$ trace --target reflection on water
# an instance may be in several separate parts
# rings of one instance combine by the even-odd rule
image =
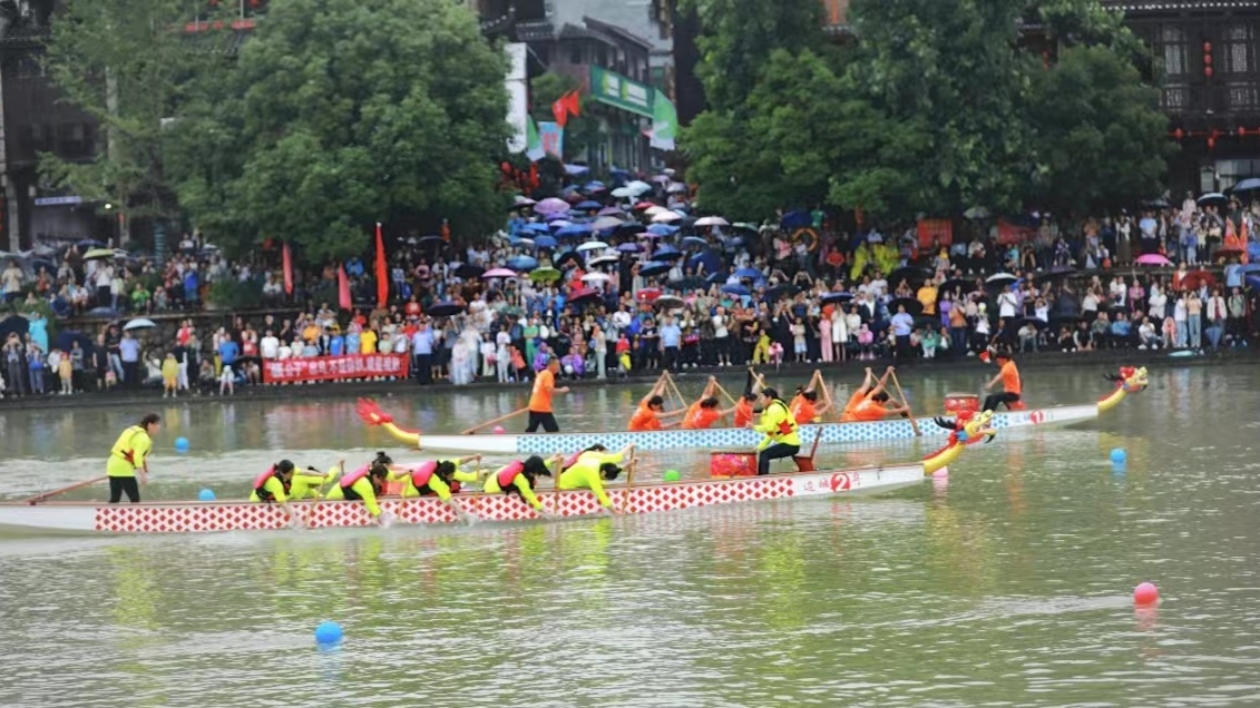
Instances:
[[[1254,405],[1260,386],[1251,370],[1156,371],[1151,389],[1097,422],[1065,428],[1005,432],[991,445],[973,445],[947,476],[883,499],[794,501],[560,523],[227,534],[184,538],[0,539],[0,645],[6,649],[8,674],[0,686],[0,706],[40,707],[193,706],[727,706],[1260,705],[1260,546],[1255,535],[1257,476]],[[366,454],[383,441],[354,424],[351,400],[283,405],[171,406],[165,436],[190,436],[196,454],[155,460],[168,478],[155,491],[180,495],[206,481],[224,485],[282,454],[324,465],[348,447]],[[31,487],[30,470],[63,470],[73,480],[98,462],[51,445],[47,463],[35,463],[43,434],[72,435],[77,447],[107,444],[126,420],[119,412],[0,414],[0,428],[27,459],[6,462],[0,478],[8,491]],[[387,405],[447,431],[516,403],[512,395],[493,393],[437,402],[438,413],[397,398]],[[1071,403],[1096,396],[1096,371],[1029,382],[1036,395]],[[836,462],[903,460],[928,451],[913,442],[825,450]],[[611,417],[633,393],[614,388],[573,398],[574,409]],[[348,639],[334,652],[314,648],[312,630],[324,618],[342,622]],[[1134,611],[1129,592],[1142,579],[1158,583],[1164,599],[1158,609]],[[704,467],[702,453],[649,460],[654,467]],[[964,386],[958,380],[916,382],[924,399]],[[1129,451],[1125,473],[1114,474],[1106,455],[1117,446]]]

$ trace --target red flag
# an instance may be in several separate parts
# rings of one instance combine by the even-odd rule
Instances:
[[[381,222],[376,223],[376,268],[377,290],[377,308],[384,308],[388,299],[389,285],[387,274],[388,269],[381,227]]]
[[[554,101],[552,105],[553,114],[558,125],[562,128],[566,126],[568,114],[567,94]]]
[[[282,257],[284,284],[284,288],[286,295],[292,295],[293,289],[293,275],[291,253],[289,244],[285,242],[282,248]]]
[[[578,91],[574,90],[562,97],[562,100],[566,101],[566,108],[569,115],[576,116],[581,116],[580,96]]]
[[[343,263],[343,265],[339,265],[338,272],[338,280],[339,308],[346,310],[353,310],[353,304],[349,284]]]

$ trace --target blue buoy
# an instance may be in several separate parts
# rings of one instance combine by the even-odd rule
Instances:
[[[202,502],[211,502],[216,500],[216,495],[211,489],[201,489],[198,494],[198,500]]]
[[[316,628],[314,634],[317,644],[322,645],[329,645],[339,643],[343,637],[343,631],[341,626],[337,623],[333,621],[323,621]]]
[[[1110,457],[1111,462],[1115,464],[1124,464],[1127,460],[1127,452],[1122,448],[1116,448],[1111,450]]]
[[[183,454],[189,453],[190,445],[188,439],[182,436],[177,438],[176,439],[174,444],[176,453]]]

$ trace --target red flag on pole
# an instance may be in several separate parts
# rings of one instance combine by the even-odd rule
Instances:
[[[388,271],[385,248],[383,242],[381,222],[376,223],[376,268],[377,290],[377,308],[384,308],[388,299],[389,288]]]
[[[558,125],[562,128],[566,126],[568,115],[568,105],[566,101],[568,95],[565,95],[553,102],[552,106],[553,114]]]
[[[339,307],[344,310],[353,310],[353,306],[348,279],[345,272],[344,263],[338,267],[338,281]]]
[[[580,97],[578,90],[573,90],[562,98],[566,103],[565,106],[569,115],[576,116],[581,116]]]
[[[293,289],[293,277],[291,253],[289,244],[285,242],[282,248],[282,257],[284,284],[284,288],[286,295],[292,295]]]

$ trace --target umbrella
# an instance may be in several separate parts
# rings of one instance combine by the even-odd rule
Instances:
[[[569,211],[569,205],[564,201],[558,198],[550,197],[538,202],[535,206],[535,211],[547,214],[552,214]]]
[[[108,318],[112,319],[117,317],[120,313],[115,309],[107,307],[97,307],[88,311],[88,315],[99,318]]]
[[[744,285],[736,283],[730,283],[722,286],[721,292],[734,295],[747,296],[751,295],[751,291]]]
[[[530,279],[536,282],[553,282],[558,280],[562,277],[562,273],[557,268],[546,266],[533,270],[530,274]]]
[[[854,295],[848,292],[828,292],[821,297],[822,303],[842,302],[853,300]]]
[[[669,263],[657,261],[649,261],[642,264],[639,268],[639,274],[646,277],[668,272],[671,266]]]
[[[1073,268],[1066,266],[1059,266],[1053,268],[1047,272],[1037,274],[1034,279],[1034,282],[1041,283],[1056,278],[1065,277],[1075,272]]]
[[[1238,272],[1244,275],[1256,273],[1260,273],[1260,262],[1255,264],[1244,265],[1240,267]]]
[[[962,293],[966,293],[976,290],[976,285],[973,279],[963,278],[950,278],[939,285],[939,293],[942,295],[947,292],[952,292],[956,289],[960,289]]]
[[[582,244],[577,247],[577,250],[581,252],[587,252],[605,249],[609,247],[606,243],[599,241],[590,241]]]
[[[644,228],[642,224],[636,221],[631,220],[622,223],[616,230],[617,233],[637,233]]]
[[[29,330],[29,322],[26,317],[19,315],[13,315],[0,320],[0,344],[7,340],[9,334],[15,333],[23,337]]]
[[[1016,282],[1019,278],[1009,273],[1000,272],[986,278],[986,283],[992,285],[1007,285]]]
[[[600,299],[601,293],[597,290],[590,288],[583,288],[570,293],[568,300],[569,304],[574,304],[591,301],[596,301]]]
[[[907,313],[916,316],[921,314],[924,306],[917,299],[905,297],[901,298],[895,298],[889,302],[888,306],[890,312],[894,312],[900,306],[905,307]]]
[[[514,271],[525,272],[532,270],[538,266],[538,260],[532,257],[522,255],[509,258],[506,262],[506,267]]]
[[[537,234],[551,233],[548,224],[533,222],[524,225],[521,230]]]
[[[749,267],[745,267],[736,270],[734,274],[736,278],[743,279],[749,279],[758,280],[763,278],[763,274],[759,270]]]
[[[495,268],[485,272],[480,276],[484,279],[499,278],[510,278],[517,277],[517,273],[515,271],[505,268]]]
[[[595,266],[607,264],[615,264],[621,259],[616,255],[605,255],[593,258],[588,261],[588,266]]]
[[[486,269],[472,264],[464,264],[455,270],[456,277],[472,279],[481,277],[485,273]]]
[[[636,294],[636,299],[640,302],[652,302],[661,296],[661,291],[656,288],[647,288],[639,290]]]
[[[672,295],[664,295],[654,299],[654,305],[661,309],[674,309],[682,307],[684,305],[684,301],[679,297]]]
[[[579,210],[584,210],[597,211],[604,207],[601,203],[591,200],[586,200],[576,204],[573,208]]]
[[[594,231],[606,231],[615,229],[623,224],[623,220],[610,216],[604,216],[598,218],[590,225],[590,229]]]
[[[146,318],[137,318],[128,322],[123,326],[124,331],[129,331],[143,329],[155,328],[157,325],[153,321]]]
[[[981,220],[989,217],[990,213],[988,209],[984,207],[976,206],[968,209],[963,214],[964,218],[971,220]]]
[[[87,251],[83,256],[84,260],[106,259],[115,257],[115,254],[113,250],[106,248],[95,248]]]
[[[655,260],[673,260],[679,258],[684,254],[671,246],[661,246],[652,253],[652,258]]]
[[[925,280],[931,277],[932,273],[928,269],[911,266],[907,266],[894,269],[888,274],[887,281],[890,283],[898,283],[902,280],[913,281]]]
[[[622,216],[623,212],[620,208],[613,206],[602,208],[597,214],[597,216]]]
[[[588,273],[582,276],[581,280],[588,283],[595,282],[606,282],[612,279],[608,274],[597,272],[592,273]]]
[[[527,238],[514,237],[509,239],[510,246],[520,246],[535,247],[535,242],[533,239]]]
[[[86,248],[90,249],[95,248],[103,248],[107,246],[107,244],[98,240],[88,239],[77,241],[75,245],[76,245],[82,248]]]
[[[569,214],[567,210],[562,212],[555,212],[544,215],[544,219],[551,228],[558,228],[569,225]]]
[[[559,237],[582,236],[589,235],[592,231],[591,226],[587,224],[571,224],[559,229],[555,235]]]
[[[1149,200],[1143,203],[1143,206],[1157,209],[1166,208],[1170,205],[1164,198],[1158,198],[1153,200]]]
[[[686,184],[676,182],[669,185],[666,191],[671,194],[683,193],[687,191]]]
[[[579,264],[582,262],[582,256],[577,250],[569,250],[562,253],[553,260],[553,265],[560,266],[569,261]]]
[[[1245,279],[1246,286],[1252,289],[1260,290],[1260,276],[1248,275]]]
[[[636,196],[634,192],[624,187],[614,189],[610,192],[611,196],[620,199],[630,198]]]
[[[520,195],[516,195],[514,198],[514,205],[517,207],[528,206],[532,206],[536,204],[536,201],[527,197]]]
[[[427,235],[419,238],[419,243],[424,244],[433,244],[440,243],[444,241],[443,237],[439,235]]]
[[[589,171],[589,167],[583,165],[567,164],[564,167],[566,174],[573,176],[577,176],[585,174]]]
[[[1137,258],[1135,261],[1136,264],[1145,265],[1168,266],[1172,265],[1171,261],[1162,255],[1156,254],[1147,254]]]
[[[80,332],[74,331],[62,331],[58,335],[54,344],[55,348],[68,352],[72,350],[74,342],[78,342],[81,348],[85,353],[92,350],[93,344],[91,337]]]
[[[644,215],[650,217],[663,212],[668,211],[665,207],[660,206],[656,205],[652,205],[645,209],[643,212]]]
[[[666,210],[656,214],[652,218],[653,223],[665,223],[682,220],[683,216],[673,211]]]
[[[450,317],[458,314],[463,311],[463,307],[455,302],[449,301],[440,301],[430,306],[427,310],[427,314],[434,317]]]
[[[1013,328],[1017,330],[1027,324],[1031,324],[1039,330],[1048,327],[1050,323],[1035,317],[1023,317],[1014,321]]]
[[[1236,193],[1241,192],[1248,192],[1260,189],[1260,178],[1253,177],[1244,180],[1240,182],[1233,187],[1232,191]]]
[[[592,192],[602,191],[606,189],[606,185],[602,181],[596,180],[592,180],[586,184],[583,188],[585,191]]]
[[[694,268],[699,264],[703,264],[707,272],[717,271],[722,269],[722,262],[719,255],[711,251],[706,251],[692,256],[686,261],[688,266]]]
[[[654,203],[650,201],[641,201],[634,205],[633,209],[636,211],[644,211],[653,208],[659,208],[659,206]]]
[[[538,236],[534,241],[536,248],[543,249],[554,249],[557,245],[557,239],[551,236]]]
[[[623,189],[629,190],[632,195],[636,197],[652,190],[652,186],[644,181],[635,180],[626,184]]]
[[[1204,270],[1197,270],[1186,275],[1182,281],[1182,287],[1186,289],[1198,289],[1204,285],[1211,287],[1217,285],[1217,280],[1213,274]]]
[[[764,300],[768,303],[772,303],[784,297],[790,297],[800,290],[797,286],[790,284],[779,284],[766,290],[764,294]]]
[[[1197,199],[1197,203],[1201,205],[1217,202],[1228,202],[1228,199],[1225,195],[1218,192],[1212,192],[1210,193],[1206,193],[1202,195]]]
[[[635,253],[640,252],[644,249],[639,245],[635,243],[623,243],[617,246],[617,251],[624,253]]]
[[[696,236],[688,236],[682,239],[681,244],[684,246],[694,246],[703,248],[708,246],[708,242],[703,238]]]
[[[695,226],[701,227],[722,226],[729,226],[729,222],[721,217],[715,216],[707,216],[697,219],[695,222]]]

